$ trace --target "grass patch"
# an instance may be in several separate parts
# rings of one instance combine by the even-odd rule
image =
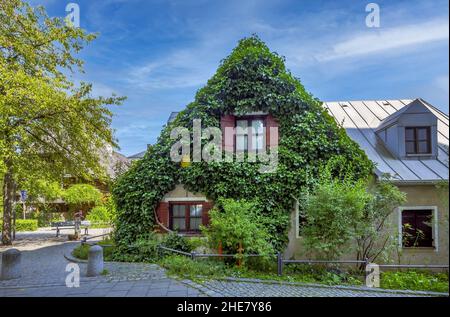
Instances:
[[[249,263],[245,266],[237,267],[234,263],[226,264],[222,261],[218,259],[199,259],[194,261],[186,257],[174,255],[165,257],[159,261],[159,264],[166,269],[169,275],[173,275],[194,280],[205,279],[213,279],[229,277],[242,278],[254,278],[264,280],[270,280],[309,283],[314,283],[330,285],[363,285],[363,277],[350,275],[349,273],[336,273],[320,267],[303,266],[303,268],[294,268],[286,266],[283,276],[278,276],[276,265],[263,264],[265,270],[258,270],[256,267],[262,264]]]
[[[386,272],[381,273],[380,287],[390,289],[415,290],[425,291],[444,292],[449,292],[449,284],[448,273],[434,273],[423,271],[415,271],[412,270],[408,271]]]
[[[198,259],[194,261],[187,257],[175,255],[163,257],[158,263],[166,269],[169,275],[195,280],[214,279],[229,277],[242,278],[252,278],[264,280],[270,280],[290,282],[311,283],[330,285],[363,286],[365,279],[364,273],[355,270],[351,271],[341,271],[335,268],[326,267],[317,265],[285,265],[283,269],[283,275],[278,277],[276,264],[266,263],[255,263],[247,262],[245,266],[237,267],[233,261],[227,264],[223,261],[218,259]],[[440,273],[409,271],[402,271],[400,272],[383,272],[381,276],[381,288],[397,290],[409,290],[443,292],[449,292],[448,273]]]
[[[81,244],[75,248],[72,252],[72,255],[77,258],[83,260],[87,260],[88,258],[88,254],[90,246],[91,245],[85,244]],[[103,250],[103,256],[105,261],[111,261],[113,260],[112,256],[114,249],[114,247],[104,247]],[[98,242],[98,245],[102,246],[103,245],[112,245],[114,244],[112,240],[103,240]]]

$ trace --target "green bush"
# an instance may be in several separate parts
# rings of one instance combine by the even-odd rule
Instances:
[[[186,238],[182,236],[175,232],[170,232],[164,236],[162,241],[162,245],[166,247],[185,252],[190,252],[193,250],[192,245]]]
[[[90,246],[91,245],[85,244],[81,244],[75,248],[72,252],[73,256],[79,259],[86,260],[88,259],[88,254]],[[104,245],[113,245],[112,247],[108,246],[103,248],[103,252],[104,260],[107,261],[112,261],[113,257],[112,258],[113,251],[114,253],[114,244],[112,240],[104,240],[97,243],[101,246]]]
[[[384,272],[381,274],[380,285],[382,288],[393,289],[418,290],[424,291],[447,292],[449,291],[449,284],[448,273],[435,273],[427,272],[407,271],[402,272]]]
[[[16,230],[17,232],[22,231],[36,231],[38,228],[38,221],[33,219],[16,219]],[[1,229],[3,225],[3,221],[1,219],[0,221],[0,229]]]
[[[163,267],[168,270],[169,274],[173,274],[181,277],[194,278],[198,276],[215,277],[222,276],[226,276],[226,266],[221,261],[207,260],[208,259],[200,260],[193,260],[185,256],[172,255],[162,258],[159,263]]]
[[[130,245],[121,244],[116,246],[114,252],[113,257],[115,261],[128,262],[155,262],[159,259],[160,255],[160,250],[158,246],[160,242],[155,234],[151,232],[144,235],[139,236],[135,242]]]
[[[78,206],[86,204],[91,204],[96,205],[101,203],[102,197],[100,190],[93,186],[88,184],[76,184],[71,186],[63,192],[63,197],[66,203],[72,206]]]
[[[110,227],[112,224],[113,220],[113,216],[110,211],[106,206],[96,206],[90,211],[86,217],[86,220],[90,221],[93,228]]]
[[[217,203],[214,209],[210,210],[210,223],[209,227],[202,227],[202,231],[207,237],[210,242],[213,249],[217,249],[220,242],[222,244],[223,252],[227,254],[239,254],[239,248],[243,247],[242,254],[260,254],[268,257],[274,255],[275,251],[270,241],[271,237],[266,228],[262,223],[261,217],[257,212],[255,203],[243,200],[239,201],[228,199],[220,199]]]
[[[210,244],[207,238],[208,237],[194,237],[196,236],[187,238],[192,250],[201,249],[208,249],[210,246]]]
[[[354,230],[362,216],[366,205],[370,198],[367,192],[365,182],[362,181],[356,182],[350,179],[342,180],[329,177],[325,177],[315,187],[312,193],[309,193],[304,196],[304,208],[302,215],[304,220],[301,230],[301,236],[303,237],[306,250],[315,254],[320,258],[331,259],[337,259],[344,251],[346,246],[355,236]]]
[[[51,223],[64,221],[64,218],[61,212],[51,212],[44,209],[42,210],[36,210],[36,211],[32,213],[31,218],[34,219],[38,221],[38,227],[47,227],[51,225]]]

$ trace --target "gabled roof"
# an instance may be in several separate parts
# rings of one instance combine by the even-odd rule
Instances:
[[[418,183],[433,182],[441,180],[448,180],[449,171],[448,167],[449,125],[449,117],[422,99],[414,100],[392,100],[370,101],[355,101],[325,102],[323,105],[334,118],[340,124],[345,128],[349,137],[358,143],[372,161],[376,163],[376,169],[375,173],[380,176],[387,173],[391,175],[392,180],[402,183]],[[435,115],[438,120],[438,151],[436,159],[401,159],[392,155],[385,147],[375,132],[382,127],[386,126],[393,122],[401,114],[419,105],[422,106]]]
[[[394,113],[390,115],[384,119],[382,121],[376,130],[377,131],[383,130],[385,128],[395,123],[400,116],[404,114],[411,113],[419,114],[432,113],[429,109],[430,106],[426,104],[421,98],[413,100],[413,101]]]

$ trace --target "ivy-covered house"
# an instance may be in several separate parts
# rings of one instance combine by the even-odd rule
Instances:
[[[405,220],[414,225],[421,222],[416,216],[423,207],[438,206],[440,216],[448,215],[448,210],[439,203],[434,184],[436,180],[448,179],[448,153],[443,148],[448,147],[448,131],[443,133],[441,125],[448,124],[448,117],[421,100],[413,101],[394,101],[387,106],[376,102],[372,103],[358,102],[365,108],[337,103],[322,103],[306,91],[299,81],[285,67],[283,58],[273,52],[258,38],[254,36],[242,40],[229,56],[222,61],[215,75],[197,93],[193,102],[179,113],[172,113],[158,140],[118,181],[113,190],[118,212],[116,239],[119,243],[130,243],[145,233],[156,229],[163,232],[173,230],[187,234],[199,234],[200,224],[209,225],[208,212],[219,198],[256,200],[275,249],[285,249],[288,257],[298,257],[302,239],[298,236],[298,217],[294,208],[296,199],[304,189],[310,188],[317,182],[321,166],[338,156],[345,165],[338,167],[358,179],[386,173],[392,174],[392,181],[405,181],[404,186],[422,186],[424,180],[430,188],[423,198],[423,203],[408,197],[415,208],[399,209]],[[222,150],[219,160],[206,161],[195,157],[195,148],[205,149],[214,132],[196,134],[195,120],[201,120],[201,128],[220,128]],[[186,145],[191,154],[181,162],[173,160],[174,133],[175,129],[194,143]],[[270,158],[275,158],[275,169],[263,172],[261,168],[267,165],[267,161],[250,159],[251,154],[267,153]],[[422,248],[434,248],[431,254],[448,255],[448,233],[446,240],[443,234],[438,248],[433,244]],[[438,119],[433,120],[428,113],[422,123],[418,102]],[[444,137],[435,135],[439,129]],[[441,230],[449,230],[446,223]],[[412,126],[404,125],[410,119]],[[200,157],[206,156],[204,150]]]

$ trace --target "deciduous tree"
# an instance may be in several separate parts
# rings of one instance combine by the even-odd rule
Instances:
[[[95,98],[91,95],[91,85],[82,83],[77,87],[67,74],[76,71],[82,71],[83,61],[75,56],[86,44],[94,39],[95,35],[86,33],[83,29],[67,26],[62,18],[49,18],[43,7],[35,8],[20,0],[0,1],[0,169],[3,180],[3,215],[2,244],[10,244],[11,218],[16,189],[23,179],[60,179],[62,174],[69,174],[86,179],[103,175],[103,168],[99,165],[98,149],[107,144],[116,145],[110,125],[112,114],[106,105],[120,104],[123,99],[114,96],[106,98],[101,97]]]

